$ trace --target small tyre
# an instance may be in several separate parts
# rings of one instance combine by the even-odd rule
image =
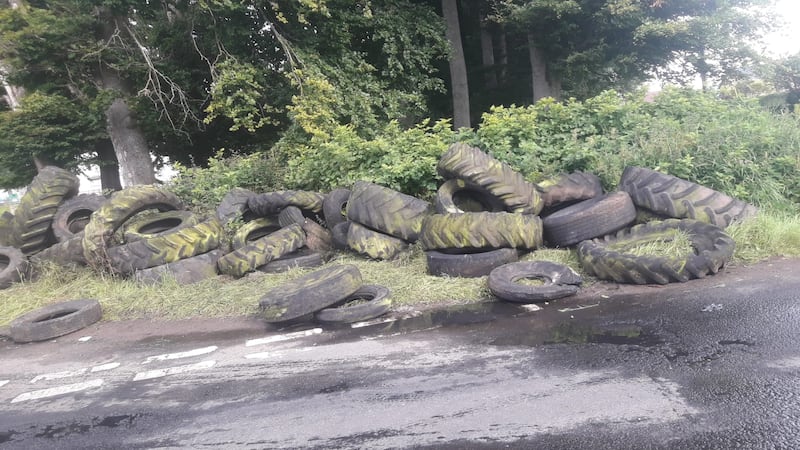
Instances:
[[[257,194],[249,190],[242,188],[233,188],[225,194],[216,210],[217,218],[224,224],[231,221],[239,219],[245,221],[250,221],[257,216],[248,208],[248,200]]]
[[[432,212],[432,207],[428,202],[379,185],[363,181],[357,181],[353,187],[347,206],[347,216],[350,221],[357,222],[372,229],[412,243],[417,240],[422,227],[422,220]]]
[[[236,277],[241,277],[274,260],[280,258],[297,250],[305,244],[305,234],[299,225],[293,224],[251,242],[225,255],[217,261],[219,272]]]
[[[164,235],[175,231],[193,226],[199,223],[198,217],[190,211],[171,211],[159,212],[154,214],[138,215],[130,219],[122,226],[123,230],[123,238],[126,243],[134,242],[140,240]]]
[[[81,299],[57,303],[40,308],[22,315],[15,319],[10,325],[10,335],[13,341],[20,343],[34,342],[48,340],[80,330],[100,320],[102,316],[102,309],[100,304],[97,300],[87,299]]]
[[[542,302],[570,296],[576,294],[582,281],[581,277],[573,270],[567,266],[546,261],[533,261],[531,262],[517,262],[504,265],[492,270],[489,276],[488,283],[490,291],[497,297],[506,301],[518,303],[529,303]],[[536,279],[544,281],[544,284],[536,286],[518,282],[525,279]]]
[[[318,267],[324,264],[324,260],[321,254],[314,252],[307,248],[301,248],[296,251],[274,260],[264,265],[257,268],[258,271],[266,273],[280,273],[297,268],[311,268]]]
[[[408,243],[400,239],[368,228],[356,222],[350,222],[347,238],[348,247],[352,250],[356,252],[377,260],[388,260],[393,259],[408,248]]]
[[[308,211],[318,214],[322,212],[322,206],[324,197],[321,193],[309,191],[303,191],[287,190],[258,194],[249,198],[247,203],[249,207],[257,216],[262,217],[277,214],[282,210],[288,206],[295,206]]]
[[[306,235],[306,246],[313,251],[325,255],[330,254],[333,250],[333,242],[332,233],[316,222],[310,219],[305,219],[301,225]]]
[[[306,219],[303,214],[301,209],[295,206],[286,206],[278,215],[278,222],[281,227],[285,227],[294,224],[302,225]]]
[[[22,252],[18,248],[5,246],[0,248],[0,289],[5,289],[9,287],[13,284],[22,281],[29,273],[29,265],[28,260]]]
[[[310,273],[278,286],[265,294],[258,302],[263,315],[267,322],[284,322],[310,314],[341,302],[354,293],[362,286],[362,280],[361,273],[355,265],[337,265]]]
[[[212,278],[218,275],[217,263],[218,259],[222,256],[223,252],[219,250],[213,250],[208,252],[170,263],[134,272],[133,278],[139,282],[145,284],[156,284],[161,282],[167,277],[172,277],[180,285],[186,285],[201,281],[205,279]]]
[[[477,185],[461,179],[452,179],[444,182],[437,191],[434,203],[434,207],[437,213],[441,214],[450,213],[479,212],[501,212],[506,210],[505,206],[501,200],[486,190]]]
[[[672,282],[682,282],[716,273],[732,258],[735,248],[735,241],[717,226],[690,219],[669,219],[661,222],[651,222],[626,229],[600,239],[588,240],[580,243],[577,248],[577,253],[582,266],[588,273],[601,279],[615,281],[621,283],[646,284],[666,284]],[[630,247],[644,243],[659,240],[670,240],[676,231],[686,232],[691,240],[692,253],[678,258],[658,255],[637,256],[625,251]]]
[[[447,214],[436,214],[426,217],[420,239],[423,248],[427,250],[464,248],[478,249],[516,248],[532,250],[540,247],[542,243],[542,221],[538,216],[503,212],[494,213],[486,212],[479,213]]]
[[[351,223],[350,221],[346,221],[337,224],[332,227],[331,231],[332,241],[332,245],[334,249],[341,250],[346,250],[350,248],[347,241],[347,237]]]
[[[59,206],[53,219],[52,228],[54,234],[60,243],[72,238],[83,230],[88,223],[92,214],[104,204],[107,199],[103,196],[98,194],[81,194],[66,201]]]
[[[314,314],[314,319],[319,322],[324,323],[339,323],[343,324],[364,321],[376,318],[390,311],[392,304],[389,289],[383,286],[377,285],[363,285],[355,292],[346,298],[340,306],[322,309]]]
[[[616,192],[583,201],[558,211],[544,218],[543,223],[545,240],[552,246],[561,247],[571,246],[584,240],[612,233],[631,224],[636,219],[636,210],[627,193],[623,192]]]
[[[231,245],[232,250],[237,250],[247,245],[252,242],[277,231],[281,228],[277,219],[274,216],[270,217],[264,217],[255,219],[244,224],[235,232],[232,238]]]
[[[328,194],[323,201],[323,213],[326,225],[328,229],[333,229],[334,226],[347,220],[346,211],[346,206],[349,200],[351,193],[350,189],[335,189]]]
[[[600,178],[592,173],[584,172],[576,172],[568,174],[563,173],[536,183],[546,210],[556,205],[563,203],[592,199],[603,194],[603,190]]]
[[[31,257],[31,261],[37,263],[45,261],[49,261],[60,265],[85,266],[87,263],[83,253],[83,232],[80,232],[71,238],[53,245]]]
[[[468,252],[463,249],[458,249],[454,251],[443,249],[439,251],[432,250],[426,251],[427,270],[430,275],[471,278],[485,276],[489,274],[493,269],[504,264],[518,261],[519,253],[516,249],[504,248],[485,251]]]

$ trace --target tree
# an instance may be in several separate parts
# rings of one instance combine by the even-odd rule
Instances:
[[[467,71],[461,39],[461,34],[457,0],[442,0],[442,11],[446,24],[447,39],[450,45],[451,51],[449,62],[453,107],[453,125],[455,129],[470,126],[470,109]]]

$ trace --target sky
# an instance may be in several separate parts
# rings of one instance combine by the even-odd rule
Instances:
[[[800,52],[800,1],[796,0],[777,0],[773,10],[784,23],[781,29],[769,34],[764,40],[766,45],[765,50],[768,55],[776,57],[786,56]]]

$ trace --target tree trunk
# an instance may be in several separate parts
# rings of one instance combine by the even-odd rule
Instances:
[[[116,157],[113,144],[110,139],[104,139],[96,144],[95,148],[99,161],[101,187],[103,191],[117,191],[122,189],[120,178],[119,166]]]
[[[507,43],[507,35],[505,29],[505,27],[501,25],[499,37],[498,42],[499,66],[499,79],[500,83],[505,83],[507,79],[508,56]]]
[[[534,103],[539,100],[546,97],[552,97],[553,95],[550,84],[547,79],[547,65],[542,51],[536,47],[532,33],[528,33],[527,39],[532,73],[532,77],[533,99]]]
[[[461,38],[460,27],[458,12],[457,0],[442,0],[442,9],[446,24],[446,36],[450,44],[452,52],[449,60],[449,64],[452,88],[452,93],[454,114],[453,125],[456,130],[463,127],[470,127],[470,115],[467,73]]]
[[[482,57],[482,61],[486,87],[490,89],[496,89],[498,84],[495,65],[493,40],[491,31],[489,29],[488,24],[485,18],[480,19],[480,33]]]

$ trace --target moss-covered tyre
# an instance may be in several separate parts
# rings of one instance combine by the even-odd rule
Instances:
[[[9,244],[20,249],[24,254],[30,255],[44,249],[54,242],[51,232],[52,221],[60,205],[66,200],[76,195],[79,188],[79,180],[75,175],[67,171],[56,167],[49,166],[42,169],[34,178],[15,210],[13,228]]]
[[[52,228],[54,234],[60,243],[72,238],[83,230],[88,223],[91,215],[103,205],[107,200],[104,196],[97,194],[82,194],[65,201],[59,206],[53,219]]]
[[[544,218],[543,222],[545,239],[550,246],[567,247],[578,243],[584,240],[612,233],[634,222],[636,215],[636,210],[627,193],[623,192],[617,192],[583,201],[558,211]]]
[[[323,214],[327,228],[332,230],[334,226],[347,220],[346,211],[346,206],[349,200],[351,193],[350,189],[335,189],[325,196],[323,203]]]
[[[734,253],[735,245],[733,239],[716,226],[695,220],[685,219],[669,219],[661,222],[652,222],[636,226],[602,238],[580,243],[577,248],[577,253],[583,268],[589,273],[601,279],[623,283],[646,284],[666,284],[672,282],[682,282],[716,273],[728,262]],[[681,256],[669,256],[657,255],[637,256],[628,252],[635,246],[654,241],[668,241],[674,238],[677,230],[688,234],[692,247],[690,254]]]
[[[108,201],[92,214],[90,219],[84,230],[84,237],[83,241],[84,255],[89,263],[103,263],[106,247],[114,233],[130,218],[142,211],[150,209],[154,209],[162,212],[167,211],[185,209],[182,201],[174,194],[164,189],[149,185],[130,187],[114,193]]]
[[[537,184],[544,206],[545,210],[559,204],[594,198],[603,194],[601,180],[596,175],[586,172],[576,172],[568,174],[564,173],[539,181]]]
[[[258,271],[266,273],[281,273],[296,268],[309,268],[318,267],[325,263],[321,254],[304,247],[282,257],[274,260],[264,265],[257,268]]]
[[[133,275],[134,279],[143,284],[156,284],[162,282],[168,278],[172,278],[180,285],[185,285],[195,283],[218,275],[217,262],[224,253],[218,249],[170,263],[136,271]]]
[[[313,251],[325,255],[330,254],[333,250],[333,242],[332,233],[316,222],[310,219],[305,219],[301,226],[306,234],[306,246]]]
[[[242,225],[234,234],[231,241],[231,246],[232,250],[236,250],[242,248],[250,243],[281,229],[278,220],[275,216],[267,217],[257,218]]]
[[[665,215],[655,213],[649,210],[642,208],[636,208],[636,217],[633,224],[642,224],[654,221],[661,221],[672,218]]]
[[[408,243],[403,240],[368,228],[356,222],[351,222],[348,229],[347,240],[348,246],[351,250],[377,260],[389,260],[394,258],[404,251],[408,249]]]
[[[82,329],[100,320],[102,316],[102,311],[99,301],[91,299],[82,299],[56,303],[34,310],[15,319],[10,325],[10,335],[13,341],[21,343],[44,341],[68,334]]]
[[[200,220],[195,214],[190,211],[167,211],[152,214],[140,215],[135,216],[127,221],[123,226],[123,238],[126,243],[134,242],[143,239],[160,236],[169,233],[198,224]]]
[[[415,242],[418,238],[423,219],[432,212],[432,207],[428,202],[379,185],[363,181],[359,181],[353,186],[347,206],[347,216],[350,221],[357,222],[370,228],[409,242]]]
[[[29,273],[29,265],[28,260],[20,250],[14,247],[5,246],[0,248],[0,289],[6,289],[14,283],[22,281]]]
[[[488,280],[489,290],[497,297],[506,301],[518,303],[532,303],[548,301],[573,295],[578,292],[582,279],[574,270],[567,266],[546,261],[533,261],[531,262],[516,262],[500,266],[490,272]],[[532,285],[520,283],[520,280],[533,279],[543,281],[542,285]]]
[[[542,245],[542,222],[539,216],[501,212],[495,213],[481,212],[479,213],[447,214],[437,214],[426,217],[420,239],[421,244],[426,250],[449,249],[483,249],[514,248],[532,250],[538,248]]]
[[[310,191],[303,191],[288,190],[284,191],[280,191],[257,194],[248,200],[248,207],[257,215],[262,217],[279,213],[288,206],[295,206],[303,210],[310,211],[317,214],[321,213],[324,197],[321,193]]]
[[[183,228],[154,237],[143,239],[122,245],[107,248],[107,261],[112,270],[119,273],[129,274],[135,271],[173,262],[211,251],[218,247],[224,231],[219,220],[215,217],[190,227]]]
[[[80,232],[68,240],[57,243],[38,253],[31,256],[31,261],[35,263],[48,262],[52,262],[64,266],[86,266],[87,262],[84,256],[83,249],[83,232]]]
[[[220,272],[236,277],[241,277],[274,260],[296,251],[305,244],[305,234],[299,225],[293,224],[251,242],[225,255],[219,259],[217,264]]]
[[[295,206],[286,206],[278,215],[278,222],[281,227],[285,227],[294,224],[302,225],[305,221],[305,217],[303,214],[301,209]]]
[[[283,322],[299,318],[339,303],[357,291],[362,284],[361,274],[357,267],[352,265],[337,265],[310,273],[278,286],[265,294],[258,302],[263,315],[267,322]]]
[[[0,216],[0,246],[8,246],[10,243],[13,230],[14,215],[8,211],[4,211]]]
[[[363,285],[355,292],[342,301],[342,304],[336,307],[326,308],[314,313],[314,319],[320,323],[341,324],[358,322],[373,319],[385,314],[390,311],[392,305],[391,296],[389,289],[383,286],[377,285]]]
[[[485,211],[492,212],[498,212],[505,211],[506,207],[501,200],[486,190],[477,185],[461,179],[452,179],[444,182],[438,190],[435,198],[434,205],[436,212],[441,214],[448,213],[479,212]]]
[[[349,230],[350,224],[353,222],[347,221],[336,224],[331,230],[332,246],[338,250],[346,250],[350,248],[347,241],[347,237]]]
[[[635,205],[663,215],[675,218],[689,218],[712,224],[724,229],[734,221],[739,220],[756,215],[757,211],[756,207],[701,185],[666,174],[645,168],[630,166],[625,168],[620,181],[620,190],[626,191],[631,197]]]
[[[515,249],[506,248],[474,251],[467,251],[463,249],[456,249],[452,250],[444,249],[438,251],[430,250],[425,252],[428,273],[435,276],[445,276],[470,278],[486,276],[495,268],[501,265],[517,261],[520,253]]]
[[[225,194],[216,210],[217,217],[223,224],[238,219],[246,221],[250,221],[257,216],[249,209],[248,200],[257,194],[252,191],[242,188],[233,188]]]
[[[512,169],[509,165],[498,160],[477,148],[461,143],[455,143],[442,156],[437,166],[438,171],[445,179],[456,178],[463,179],[482,187],[501,200],[508,211],[526,214],[537,214],[541,211],[543,204],[538,192],[536,185],[527,181],[522,174]]]

